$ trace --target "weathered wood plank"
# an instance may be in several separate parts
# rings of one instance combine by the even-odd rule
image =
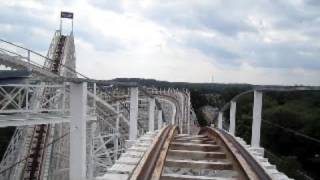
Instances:
[[[200,169],[198,168],[205,169],[224,170],[232,170],[233,168],[233,167],[232,163],[228,162],[217,162],[201,161],[183,160],[179,160],[167,159],[165,163],[165,166],[170,167],[189,168],[195,168]]]
[[[178,143],[174,142],[170,144],[170,149],[175,150],[187,150],[192,151],[190,150],[201,151],[216,151],[220,149],[220,146],[216,145],[208,144],[204,144],[188,143]]]
[[[207,160],[211,158],[212,159],[224,159],[226,158],[226,154],[222,152],[209,152],[197,151],[179,150],[169,150],[169,154],[167,154],[171,157],[179,158],[183,159],[183,158],[187,159],[202,160]]]
[[[184,175],[178,174],[164,174],[161,178],[161,180],[235,180],[238,178],[231,178],[217,177],[201,176]]]

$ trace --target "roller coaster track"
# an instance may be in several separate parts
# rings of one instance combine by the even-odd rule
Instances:
[[[12,179],[35,180],[45,179],[56,180],[76,180],[80,179],[101,180],[147,180],[151,179],[160,180],[226,180],[239,179],[268,180],[272,179],[285,180],[290,179],[279,171],[263,157],[263,149],[260,145],[260,134],[262,103],[262,92],[269,91],[296,91],[319,90],[319,87],[299,87],[255,86],[252,90],[244,92],[236,96],[220,110],[217,127],[199,128],[196,119],[189,114],[193,112],[190,102],[190,93],[186,90],[159,90],[153,87],[144,87],[135,82],[125,83],[112,81],[91,79],[75,71],[75,51],[69,54],[65,52],[69,36],[72,40],[71,48],[66,50],[74,49],[73,36],[55,35],[46,57],[30,50],[0,39],[6,46],[0,49],[0,64],[15,69],[27,69],[32,72],[32,76],[27,79],[29,84],[13,84],[1,85],[0,118],[3,127],[14,125],[19,126],[27,126],[31,118],[34,126],[18,128],[9,145],[0,166],[0,178]],[[242,139],[235,136],[236,101],[240,96],[254,92],[252,137],[251,145],[246,144]],[[223,125],[223,111],[230,109],[230,124],[228,133]],[[21,50],[26,50],[27,56],[4,49],[8,45],[12,45]],[[50,110],[61,113],[57,118],[53,112],[51,119],[60,119],[60,122],[49,121]],[[64,107],[56,110],[48,104],[50,100],[58,102],[56,106]],[[30,57],[30,53],[45,61],[36,62]],[[59,145],[52,145],[66,136]],[[32,107],[34,102],[44,107]],[[56,123],[60,123],[58,127],[52,127]],[[87,138],[88,142],[78,140]],[[84,128],[78,128],[80,122]],[[33,89],[33,93],[28,92]]]
[[[120,139],[123,141],[128,139],[129,129],[129,124],[126,116],[129,115],[130,96],[122,94],[117,91],[111,91],[105,86],[114,85],[127,90],[124,94],[128,93],[128,88],[135,88],[138,86],[141,91],[139,95],[140,100],[138,110],[142,106],[148,105],[148,101],[152,98],[155,102],[155,110],[161,111],[162,105],[158,100],[156,90],[154,95],[135,83],[116,83],[112,81],[102,81],[89,79],[73,70],[71,71],[85,78],[78,78],[70,76],[61,76],[61,68],[69,69],[62,63],[63,50],[66,37],[59,36],[58,42],[54,41],[56,45],[48,49],[53,49],[51,59],[40,55],[30,50],[5,41],[3,42],[24,50],[29,54],[31,52],[46,61],[43,66],[36,66],[30,58],[11,52],[9,57],[5,57],[10,50],[1,50],[3,56],[0,63],[6,66],[18,69],[31,69],[33,75],[27,81],[33,85],[19,84],[17,85],[13,84],[3,85],[5,89],[25,86],[35,88],[29,96],[27,89],[22,99],[26,99],[14,111],[18,113],[24,112],[29,113],[33,111],[34,105],[27,106],[35,101],[39,109],[46,109],[50,110],[50,105],[41,101],[47,101],[56,95],[52,87],[56,86],[62,87],[57,92],[65,91],[63,96],[72,93],[65,83],[91,83],[87,94],[89,99],[93,99],[97,114],[97,124],[101,131],[100,137],[107,137],[114,132],[110,132],[106,127],[114,130],[118,123],[118,135],[119,154],[112,160],[106,160],[111,156],[106,154],[101,153],[100,149],[107,151],[115,146],[108,140],[102,140],[103,142],[94,142],[95,144],[90,147],[99,154],[93,158],[100,157],[109,162],[101,162],[100,166],[106,164],[110,165],[123,151],[123,142],[119,143]],[[2,161],[1,168],[1,176],[10,179],[24,179],[24,180],[54,178],[59,180],[59,176],[54,177],[56,172],[65,172],[68,167],[68,163],[62,162],[63,166],[56,168],[57,171],[50,170],[52,161],[48,158],[52,158],[52,156],[49,144],[53,141],[53,126],[49,123],[40,122],[40,116],[35,115],[39,121],[36,126],[25,128],[16,128],[22,136],[12,138],[11,142],[13,148],[8,148],[5,161]],[[142,133],[146,132],[146,117],[141,120],[137,121],[138,128]],[[16,150],[16,138],[24,142],[20,145],[26,150],[12,153],[11,149]],[[89,176],[95,176],[103,173],[106,169],[95,169],[92,163],[88,161],[91,165],[90,170],[95,172]],[[27,124],[28,118],[22,115],[22,120],[20,125]],[[59,155],[63,158],[68,157],[68,146],[67,150]],[[44,116],[51,113],[46,110],[37,111]],[[93,84],[101,85],[95,91],[91,92]],[[113,106],[118,103],[122,112],[121,113]],[[113,95],[114,93],[126,98],[120,99]],[[143,108],[139,114],[140,117],[145,116]],[[119,122],[114,121],[117,116],[123,120]],[[9,100],[16,106],[15,100],[10,97]],[[14,119],[20,114],[13,114],[10,118]],[[61,105],[65,102],[57,99]],[[16,159],[12,158],[14,154],[18,155]],[[68,179],[68,176],[62,176],[62,179]],[[61,158],[54,161],[60,163]],[[179,109],[179,102],[175,104]],[[157,111],[157,116],[162,115]],[[17,95],[11,94],[14,98]],[[175,93],[180,93],[177,89]],[[100,163],[95,159],[95,163]],[[98,146],[98,150],[94,149]],[[159,123],[157,128],[160,128]]]
[[[46,155],[45,148],[43,148],[47,145],[50,132],[50,125],[38,125],[34,127],[34,129],[29,149],[29,153],[25,166],[23,174],[23,180],[37,180],[41,178],[42,172],[42,162],[43,162]],[[63,53],[65,45],[66,40],[66,36],[60,35],[58,39],[58,42],[55,49],[53,57],[53,62],[51,65],[50,70],[52,73],[59,74],[60,72],[60,68],[63,56]]]
[[[200,130],[198,135],[183,134],[179,134],[179,130],[177,126],[169,125],[157,132],[141,137],[135,145],[133,145],[103,177],[97,178],[97,180],[110,180],[114,179],[123,180],[150,180],[148,179],[157,180],[236,180],[234,179],[244,180],[248,179],[257,180],[288,179],[286,176],[278,172],[271,173],[272,166],[267,164],[266,160],[259,155],[254,151],[250,152],[246,146],[233,136],[222,130],[207,127]]]
[[[178,134],[178,130],[176,126],[168,126],[156,140],[154,145],[137,166],[136,170],[132,174],[131,179],[138,179],[145,180],[149,179],[174,180],[215,180],[248,179],[271,180],[272,178],[256,160],[233,137],[222,131],[211,128],[203,128],[198,135]]]

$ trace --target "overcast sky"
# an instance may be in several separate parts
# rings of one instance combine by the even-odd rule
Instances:
[[[110,79],[118,77],[129,77],[152,78],[160,80],[195,82],[210,82],[213,76],[215,82],[236,83],[271,84],[293,85],[297,84],[314,85],[320,85],[320,0],[243,0],[239,1],[229,0],[143,0],[137,1],[129,0],[125,1],[107,0],[73,0],[64,1],[42,0],[0,0],[0,38],[17,43],[45,54],[48,48],[55,29],[59,28],[59,16],[61,10],[74,12],[74,33],[76,45],[77,70],[93,78],[104,79]],[[69,29],[70,23],[64,22],[64,27]]]

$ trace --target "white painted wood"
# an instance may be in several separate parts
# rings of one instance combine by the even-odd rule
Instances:
[[[130,89],[130,119],[129,136],[129,140],[136,140],[138,131],[137,127],[138,113],[138,96],[139,92],[138,91],[138,87],[133,87],[131,88]]]
[[[223,112],[219,112],[218,117],[218,128],[221,129],[222,129],[223,116]]]
[[[71,116],[70,129],[70,160],[69,164],[70,168],[69,173],[70,180],[86,180],[86,123],[87,101],[87,83],[83,83],[79,84],[72,83],[70,86],[70,112]]]
[[[154,125],[155,109],[155,99],[153,98],[149,98],[149,130],[150,132],[154,131]]]
[[[120,132],[119,128],[120,118],[120,104],[118,101],[117,104],[115,105],[117,105],[116,109],[117,111],[116,126],[116,132],[115,143],[114,141],[115,145],[114,152],[115,153],[115,157],[117,160],[119,148],[119,142]]]
[[[162,174],[162,179],[167,180],[236,180],[237,178],[220,177],[201,176],[186,175],[178,174],[171,174],[173,173],[167,174],[167,173],[163,175]]]
[[[230,110],[230,122],[229,133],[233,135],[235,135],[236,119],[236,103],[235,101],[231,101]]]
[[[252,132],[251,142],[251,146],[254,147],[259,147],[260,145],[260,140],[261,122],[262,104],[262,92],[260,91],[254,91],[254,98],[253,115]]]
[[[162,110],[158,110],[158,130],[160,130],[163,124],[162,114]]]

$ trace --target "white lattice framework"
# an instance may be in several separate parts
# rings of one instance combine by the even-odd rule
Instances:
[[[62,64],[58,74],[50,73],[51,61],[61,33],[57,31],[54,35],[46,57],[32,51],[4,41],[0,42],[0,64],[13,69],[26,69],[32,72],[31,78],[19,84],[6,84],[0,85],[0,127],[15,126],[17,127],[0,165],[0,179],[17,179],[21,177],[25,168],[24,158],[28,156],[33,133],[37,124],[50,124],[50,129],[47,143],[41,166],[42,168],[41,179],[63,180],[70,178],[70,129],[69,124],[72,120],[70,113],[70,97],[72,81],[54,82],[49,78],[62,76],[71,79],[76,77],[75,66],[75,53],[74,42],[72,33],[68,36],[63,48],[63,55]],[[87,82],[86,99],[87,104],[86,125],[86,177],[91,178],[105,173],[125,149],[130,132],[130,96],[131,87],[120,87],[97,84],[89,80],[82,79],[81,82]],[[150,117],[153,117],[155,128],[159,129],[163,123],[179,123],[182,132],[190,132],[191,117],[190,100],[190,95],[188,91],[150,89],[151,91],[143,89],[139,92],[138,103],[137,135],[138,137],[150,130]],[[150,111],[150,98],[157,101],[154,111]],[[164,121],[160,123],[157,119],[159,111],[161,113]],[[43,76],[47,81],[32,80]]]

